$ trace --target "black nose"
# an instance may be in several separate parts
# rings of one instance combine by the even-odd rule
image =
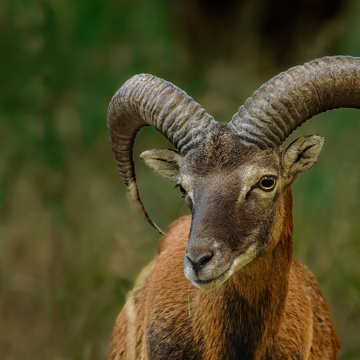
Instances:
[[[195,272],[197,274],[199,270],[213,258],[214,254],[213,252],[209,251],[210,252],[202,253],[200,254],[195,257],[192,257],[190,253],[186,254],[186,258],[190,261]]]

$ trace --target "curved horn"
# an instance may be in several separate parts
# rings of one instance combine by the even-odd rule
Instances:
[[[169,82],[148,74],[140,74],[132,77],[116,92],[110,103],[108,113],[108,124],[113,151],[121,174],[131,199],[136,203],[139,210],[146,220],[161,233],[163,233],[149,217],[140,198],[136,182],[132,152],[135,136],[141,127],[149,125],[154,127],[160,132],[177,148],[181,155],[184,155],[196,145],[203,135],[205,129],[216,121],[197,103],[183,91]]]
[[[263,149],[278,146],[298,127],[307,120],[317,114],[331,109],[344,107],[355,108],[360,108],[360,58],[344,56],[318,58],[303,65],[294,67],[276,76],[259,88],[239,109],[232,119],[229,125],[245,142],[254,144]]]

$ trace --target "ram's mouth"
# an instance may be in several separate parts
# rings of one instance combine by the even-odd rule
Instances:
[[[198,280],[191,280],[192,284],[201,289],[208,290],[214,289],[219,287],[225,282],[226,282],[231,275],[231,273],[232,275],[231,268],[229,269],[219,276],[215,278],[207,280],[202,280],[196,279]]]
[[[220,287],[224,283],[231,277],[233,273],[242,268],[253,261],[256,257],[257,253],[257,248],[255,243],[250,245],[248,249],[243,253],[236,258],[234,260],[229,268],[220,275],[211,279],[204,280],[196,279],[191,279],[191,282],[197,287],[201,289],[208,290],[214,289]]]

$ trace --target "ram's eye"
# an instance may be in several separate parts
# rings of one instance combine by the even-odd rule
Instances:
[[[276,182],[277,178],[273,176],[263,176],[258,183],[261,190],[262,189],[264,191],[269,191],[273,190],[276,184]]]
[[[181,184],[176,184],[178,185],[174,186],[179,188],[181,193],[182,193],[182,197],[185,197],[187,193],[187,191],[183,188]]]

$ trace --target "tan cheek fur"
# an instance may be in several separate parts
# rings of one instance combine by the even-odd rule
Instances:
[[[327,306],[312,274],[298,261],[292,257],[292,229],[291,220],[285,217],[291,215],[291,199],[283,203],[282,211],[283,224],[276,224],[275,236],[278,240],[272,252],[233,274],[227,282],[217,289],[207,291],[196,288],[185,278],[183,270],[183,261],[191,221],[190,217],[180,218],[172,224],[159,244],[156,260],[142,272],[122,311],[116,321],[110,353],[110,360],[129,359],[148,359],[149,352],[148,339],[157,339],[152,344],[152,357],[156,358],[154,351],[159,353],[168,347],[173,348],[172,359],[197,358],[218,360],[228,358],[229,339],[233,335],[239,336],[239,343],[244,338],[254,338],[257,342],[251,347],[254,360],[270,355],[277,359],[336,359],[336,353],[340,346]],[[237,328],[230,327],[235,316],[238,323]],[[195,357],[185,354],[185,350],[191,352]],[[238,302],[238,306],[229,306]]]

